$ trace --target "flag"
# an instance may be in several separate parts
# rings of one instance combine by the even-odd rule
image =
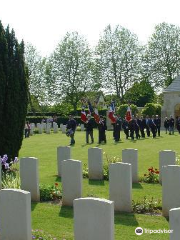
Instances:
[[[82,120],[85,124],[87,122],[87,118],[86,113],[84,109],[82,109],[81,112],[81,122]]]
[[[96,107],[94,110],[94,114],[93,115],[96,122],[97,123],[99,124],[100,117],[98,111],[98,109]]]
[[[110,119],[111,123],[115,123],[116,121],[116,119],[114,115],[115,111],[115,104],[112,100],[110,107],[109,106],[108,118]]]
[[[89,100],[88,103],[88,112],[91,116],[94,111],[92,106]]]
[[[126,121],[128,121],[128,122],[132,119],[132,115],[130,106],[128,106],[127,111],[125,117]]]

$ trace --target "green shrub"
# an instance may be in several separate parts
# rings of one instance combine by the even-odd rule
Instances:
[[[148,103],[147,103],[142,111],[143,116],[144,115],[148,115],[150,116],[155,115],[159,115],[160,117],[161,113],[161,106],[160,104]]]
[[[53,184],[55,185],[47,185],[49,186],[44,185],[40,185],[40,201],[47,201],[60,200],[62,197],[62,192],[60,188],[58,187],[58,183]]]
[[[136,203],[133,199],[132,204],[133,212],[136,213],[142,213],[140,214],[147,213],[160,213],[160,212],[162,209],[161,204],[161,200],[156,200],[152,197],[151,199],[147,199],[145,196],[144,199],[141,201],[137,201]]]
[[[126,114],[128,106],[128,104],[124,104],[120,105],[120,106],[117,111],[117,112],[121,117],[121,119],[122,117],[123,119]],[[131,103],[130,109],[131,107],[132,115],[137,115],[138,113],[138,109],[136,105],[132,104]]]
[[[150,183],[159,183],[159,170],[157,169],[155,169],[152,167],[148,169],[148,174],[144,174],[144,177],[142,179],[143,182]]]

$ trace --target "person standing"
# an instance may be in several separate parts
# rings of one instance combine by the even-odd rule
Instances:
[[[105,144],[107,142],[106,139],[106,131],[107,129],[106,122],[103,117],[104,116],[100,116],[100,119],[98,124],[99,136],[99,141],[98,142],[100,145],[103,140]]]
[[[75,120],[73,116],[71,115],[69,115],[69,119],[66,126],[67,127],[67,131],[69,131],[69,135],[71,139],[70,144],[70,145],[74,145],[75,143],[74,134],[75,136],[76,125],[77,125]]]
[[[153,114],[152,119],[150,116],[149,125],[149,126],[151,130],[153,137],[151,138],[156,138],[157,127],[156,126],[154,116]]]
[[[167,135],[167,131],[169,130],[169,120],[166,116],[164,122],[164,127]]]
[[[31,135],[30,134],[31,127],[28,120],[25,125],[25,138],[27,138]]]
[[[160,136],[161,120],[160,118],[157,114],[156,117],[154,120],[155,126],[156,124],[157,132],[158,136]]]
[[[148,114],[146,117],[146,132],[148,137],[150,137],[150,125],[149,127],[150,120]]]
[[[91,139],[91,143],[94,143],[93,132],[93,119],[92,121],[91,116],[89,113],[87,116],[87,122],[85,123],[86,133],[86,142],[88,145],[89,141],[89,135]]]
[[[180,135],[180,117],[177,117],[176,126],[177,129]]]
[[[126,139],[128,139],[129,135],[129,124],[127,120],[125,119],[127,118],[124,118],[122,123],[122,127],[126,136]]]
[[[116,118],[115,127],[114,134],[114,138],[115,142],[119,142],[120,140],[120,133],[122,125],[122,121],[119,115],[117,115]]]
[[[169,135],[174,134],[174,119],[171,114],[169,121]]]
[[[135,121],[134,116],[132,116],[132,118],[129,122],[129,127],[131,140],[134,140],[134,135],[136,122]]]

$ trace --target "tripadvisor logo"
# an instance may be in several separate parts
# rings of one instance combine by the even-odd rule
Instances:
[[[142,235],[143,233],[143,229],[141,227],[137,227],[135,230],[136,235]]]

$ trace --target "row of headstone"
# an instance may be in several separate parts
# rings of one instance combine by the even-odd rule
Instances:
[[[114,203],[108,200],[95,198],[80,198],[74,200],[74,240],[90,240],[94,239],[103,240],[114,240]],[[0,231],[0,239],[7,240],[32,240],[31,223],[31,196],[30,192],[25,191],[16,189],[5,189],[0,191]]]
[[[89,179],[92,180],[102,180],[103,178],[103,150],[100,148],[95,147],[93,148],[89,148],[88,151],[88,163]],[[128,163],[132,165],[132,182],[138,182],[138,150],[136,149],[126,149],[122,150],[122,162],[124,163]],[[66,160],[71,159],[71,147],[67,146],[61,146],[57,148],[57,154],[58,172],[58,176],[61,177],[61,164],[63,160]]]
[[[125,163],[112,163],[109,167],[109,197],[111,201],[114,201],[114,206],[116,211],[132,212],[132,177],[131,164]],[[62,205],[67,206],[73,206],[74,199],[83,197],[82,196],[82,162],[77,160],[69,159],[67,160],[63,160],[61,163],[62,170],[61,174],[62,184]]]

